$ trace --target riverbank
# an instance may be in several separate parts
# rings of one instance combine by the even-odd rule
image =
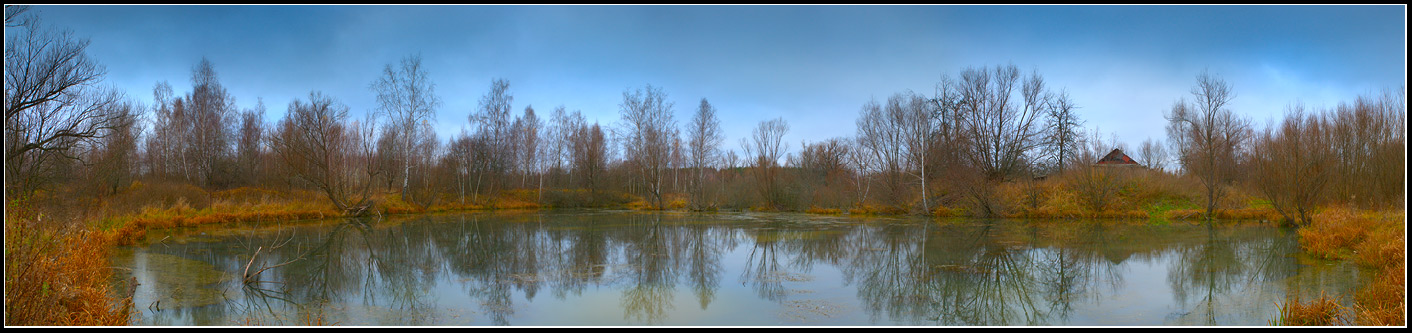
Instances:
[[[1405,315],[1405,261],[1406,247],[1405,234],[1406,220],[1405,211],[1368,211],[1342,207],[1326,207],[1314,215],[1314,224],[1299,230],[1301,249],[1314,256],[1331,260],[1349,260],[1375,273],[1368,283],[1356,294],[1353,308],[1338,307],[1339,301],[1322,296],[1313,300],[1290,299],[1282,305],[1281,317],[1274,320],[1271,324],[1308,326],[1313,325],[1406,326]]]
[[[148,185],[137,184],[127,191],[88,206],[96,212],[67,223],[55,223],[21,213],[32,210],[7,203],[6,228],[6,254],[7,325],[118,326],[129,321],[130,292],[115,288],[109,279],[113,274],[107,263],[111,247],[137,244],[152,229],[263,221],[289,221],[335,217],[339,214],[315,192],[241,188],[214,192],[191,188],[162,188],[163,195],[155,195]],[[1325,323],[1379,326],[1404,324],[1405,211],[1373,211],[1342,207],[1324,207],[1315,215],[1314,224],[1301,229],[1301,249],[1315,256],[1333,260],[1349,260],[1379,272],[1358,295],[1353,309],[1318,307],[1321,300],[1304,301],[1292,299],[1285,302],[1286,313],[1271,324]],[[582,207],[639,210],[656,210],[645,199],[621,193],[602,193],[590,198],[586,191],[562,190],[545,191],[513,190],[492,198],[442,198],[425,207],[405,202],[392,193],[376,197],[378,214],[415,214],[466,211],[554,209],[554,205],[538,203],[546,201],[561,203],[559,208]],[[1030,219],[1145,219],[1153,223],[1204,219],[1204,212],[1189,202],[1153,200],[1138,208],[1091,211],[1066,200],[1063,192],[1053,192],[1047,201],[1031,206],[1017,204],[1002,217]],[[1243,207],[1217,210],[1217,219],[1276,220],[1279,215],[1253,199]],[[813,207],[798,212],[829,215],[874,216],[909,214],[905,209],[865,206],[847,209]],[[968,217],[968,209],[938,205],[932,212],[937,217]],[[667,211],[687,211],[684,198],[669,195]]]

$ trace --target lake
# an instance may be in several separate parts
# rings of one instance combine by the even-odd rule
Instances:
[[[476,325],[569,326],[613,325],[736,326],[808,325],[819,326],[889,325],[1045,326],[1266,325],[1278,314],[1277,303],[1296,293],[1307,300],[1323,291],[1349,303],[1362,275],[1354,264],[1311,259],[1300,254],[1295,230],[1256,223],[1219,223],[1214,226],[1189,222],[932,219],[917,217],[860,217],[781,213],[695,213],[608,211],[552,211],[544,212],[494,212],[253,224],[150,231],[144,246],[121,248],[113,256],[120,280],[135,282],[133,325],[219,325],[472,326]]]

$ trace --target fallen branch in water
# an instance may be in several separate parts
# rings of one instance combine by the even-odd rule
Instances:
[[[307,256],[308,252],[302,253],[297,257],[276,265],[262,267],[251,274],[250,269],[262,251],[264,247],[260,245],[252,255],[250,259],[245,266],[242,273],[242,281],[247,284],[258,282],[255,278],[265,271],[270,269],[284,266],[295,262],[301,260]],[[291,234],[289,239],[271,246],[271,249],[276,249],[288,244],[293,241],[295,235]]]

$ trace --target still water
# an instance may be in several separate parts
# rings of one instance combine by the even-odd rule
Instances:
[[[1295,293],[1309,299],[1321,291],[1348,300],[1358,285],[1359,271],[1353,264],[1307,259],[1298,253],[1298,237],[1292,230],[1257,224],[1216,225],[1101,221],[929,220],[921,218],[869,218],[769,213],[730,213],[712,214],[574,211],[564,212],[451,214],[385,219],[350,219],[150,232],[145,246],[119,250],[114,263],[132,271],[121,279],[134,282],[135,325],[525,325],[529,326],[656,325],[720,326],[725,325],[964,325],[1009,326],[1074,325],[1266,325],[1278,313],[1277,304]]]

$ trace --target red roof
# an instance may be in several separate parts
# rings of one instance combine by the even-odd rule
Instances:
[[[1115,149],[1097,161],[1096,164],[1124,164],[1137,165],[1139,164],[1125,154],[1119,149]]]

